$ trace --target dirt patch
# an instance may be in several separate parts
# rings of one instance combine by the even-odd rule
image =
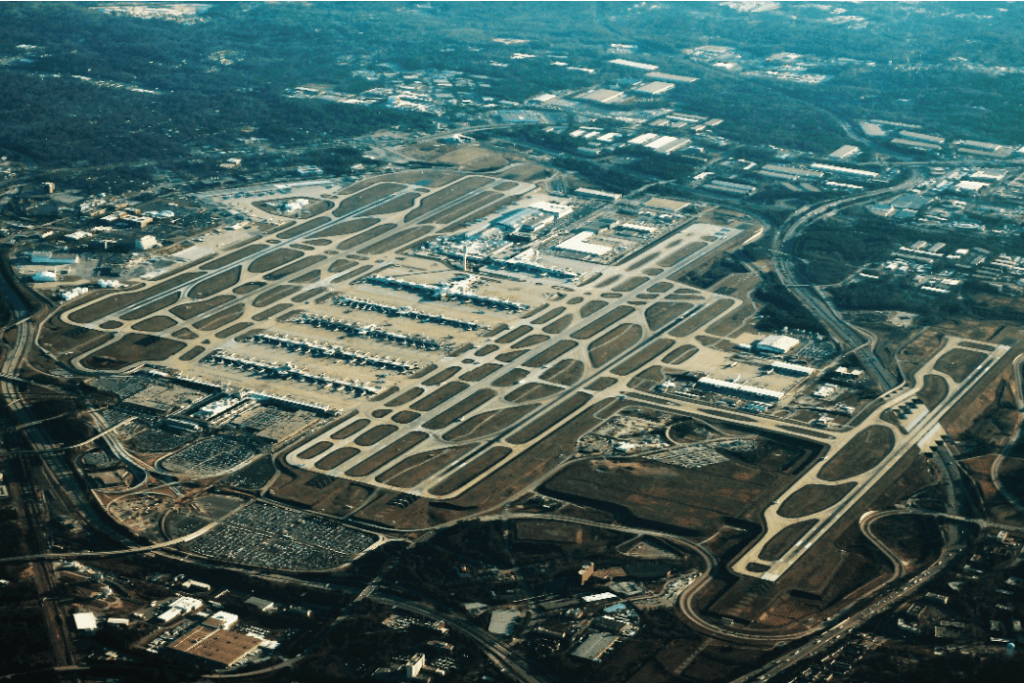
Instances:
[[[332,470],[349,461],[355,458],[361,454],[361,450],[353,447],[343,447],[334,451],[315,464],[315,468],[325,471]]]
[[[558,393],[564,389],[561,387],[536,382],[532,382],[518,387],[505,396],[505,400],[514,403],[519,403],[527,401],[533,401],[545,398]]]
[[[934,369],[947,375],[957,382],[963,382],[971,372],[975,369],[986,359],[987,355],[981,352],[960,348],[956,348],[945,353],[934,365]]]
[[[360,446],[371,446],[376,444],[399,429],[393,425],[378,425],[361,434],[355,439],[355,443]]]
[[[786,498],[778,510],[778,514],[783,517],[792,518],[802,517],[822,511],[831,507],[843,499],[853,488],[856,484],[852,483],[837,485],[829,485],[811,484],[804,486]]]
[[[512,345],[513,349],[527,348],[549,340],[551,338],[546,335],[540,334],[533,335],[530,335],[518,341]]]
[[[537,408],[538,404],[527,404],[525,405],[480,413],[465,420],[456,427],[443,435],[444,439],[450,441],[458,441],[472,438],[476,439],[486,437],[509,428],[533,410]]]
[[[409,402],[417,398],[424,393],[424,389],[420,387],[414,387],[407,390],[387,403],[387,407],[397,407]]]
[[[349,476],[364,477],[381,468],[428,438],[427,434],[423,432],[411,432],[357,465],[346,471]]]
[[[116,295],[104,297],[93,303],[71,312],[67,316],[70,321],[78,323],[90,323],[107,316],[146,299],[164,294],[176,289],[198,277],[201,273],[195,272],[187,272],[142,290]]]
[[[522,325],[504,335],[495,341],[499,344],[507,344],[516,340],[530,332],[533,328],[529,325]]]
[[[193,360],[208,349],[202,346],[196,346],[180,356],[180,360],[185,361],[189,361]]]
[[[328,441],[322,441],[307,448],[295,456],[297,459],[307,460],[311,459],[324,452],[334,445]]]
[[[174,338],[186,340],[195,340],[199,336],[187,328],[182,328],[172,333],[172,335]]]
[[[636,525],[637,520],[698,537],[706,537],[727,525],[742,528],[750,538],[761,529],[757,524],[746,520],[761,510],[765,490],[773,487],[779,479],[776,475],[733,462],[715,464],[697,469],[683,469],[659,463],[639,462],[613,467],[599,461],[573,463],[544,484],[543,492],[568,501],[592,506],[615,515],[619,523]]]
[[[137,320],[148,316],[176,303],[180,297],[180,293],[176,292],[160,298],[133,311],[123,314],[120,319],[126,321]]]
[[[476,382],[481,380],[488,376],[503,366],[496,363],[486,363],[472,369],[460,376],[460,379],[469,382]]]
[[[430,477],[438,473],[464,455],[473,445],[465,445],[441,449],[415,454],[405,459],[378,477],[377,481],[393,486],[406,488],[415,486]]]
[[[665,364],[681,364],[698,352],[697,347],[690,345],[682,345],[669,353],[662,359]]]
[[[252,317],[254,321],[263,321],[291,308],[290,304],[284,303],[282,304],[278,304],[258,313],[254,314]]]
[[[495,379],[491,382],[492,386],[499,387],[508,387],[516,384],[529,375],[529,371],[520,368],[516,368],[501,376]]]
[[[331,219],[325,216],[321,216],[287,229],[277,234],[277,237],[284,239],[290,239],[298,236],[308,231],[316,228],[328,223]],[[320,205],[324,205],[321,211],[324,211],[331,206],[325,202],[319,202]]]
[[[552,335],[561,333],[569,327],[573,320],[573,314],[568,314],[547,325],[543,329],[544,332]]]
[[[432,495],[441,496],[449,495],[467,484],[506,457],[511,453],[511,449],[501,446],[495,446],[477,456],[464,466],[460,467],[457,471],[429,490]]]
[[[925,377],[921,388],[916,392],[916,397],[926,405],[929,409],[933,409],[948,395],[948,384],[945,379],[939,376],[930,374]]]
[[[448,203],[468,193],[483,187],[492,181],[487,177],[466,177],[453,184],[439,190],[423,198],[419,206],[405,217],[407,221],[415,220],[428,213],[436,210]]]
[[[218,329],[224,325],[234,321],[241,317],[245,310],[245,304],[238,303],[199,321],[194,324],[195,328],[204,331],[210,331]]]
[[[778,532],[765,544],[758,556],[762,560],[768,562],[778,561],[789,550],[815,525],[816,520],[811,519],[790,525]]]
[[[376,255],[397,250],[414,241],[430,235],[435,230],[435,226],[431,225],[423,225],[405,229],[391,235],[369,246],[359,250],[360,254]]]
[[[692,308],[692,304],[681,302],[659,302],[650,305],[644,312],[645,319],[650,330],[656,330],[673,321],[686,311]]]
[[[621,293],[629,292],[640,287],[650,281],[648,278],[641,276],[631,276],[613,288],[613,292],[623,292]]]
[[[252,273],[265,273],[281,267],[290,262],[303,256],[303,252],[295,249],[285,248],[280,248],[267,253],[257,258],[250,263],[247,270]]]
[[[229,302],[233,301],[235,297],[231,295],[222,295],[201,301],[175,306],[169,309],[170,313],[183,320],[188,320]]]
[[[222,272],[198,283],[188,292],[187,296],[194,299],[202,299],[222,291],[237,284],[240,280],[242,267],[239,265]]]
[[[326,259],[325,255],[310,255],[272,272],[264,276],[264,279],[269,281],[280,280],[299,272],[312,265]]]
[[[589,357],[593,367],[600,367],[620,355],[626,350],[638,343],[642,337],[642,330],[640,326],[631,323],[627,323],[618,326],[595,341],[588,348]]]
[[[292,295],[299,291],[301,287],[293,285],[278,285],[256,296],[251,304],[256,307],[263,307],[275,302],[282,298]]]
[[[467,383],[455,381],[445,385],[434,391],[410,406],[413,410],[424,411],[428,411],[434,409],[464,390],[469,386]]]
[[[252,326],[252,323],[246,322],[240,322],[216,333],[217,338],[223,339],[231,337]]]
[[[342,222],[319,231],[312,237],[319,238],[325,238],[336,237],[354,234],[379,223],[380,219],[376,218],[366,217]]]
[[[464,398],[456,404],[440,413],[425,424],[424,427],[429,429],[440,430],[459,420],[497,395],[494,390],[485,388],[477,391]]]
[[[143,332],[160,332],[179,323],[172,318],[165,316],[155,316],[134,324],[130,329]]]
[[[581,307],[580,312],[581,318],[585,318],[589,316],[608,305],[607,302],[598,300],[592,300],[587,302]]]
[[[539,317],[532,321],[535,324],[542,325],[550,321],[562,313],[566,310],[564,306],[556,306],[558,307],[551,308],[547,310]]]
[[[542,367],[552,362],[572,349],[579,345],[576,342],[569,340],[562,340],[553,344],[540,352],[523,363],[524,367]]]
[[[301,292],[290,298],[292,302],[303,303],[315,298],[324,292],[328,291],[327,288],[321,287],[312,288],[304,292]],[[298,282],[298,279],[291,282]]]
[[[570,386],[580,381],[582,378],[584,370],[584,366],[581,361],[574,359],[565,359],[560,361],[543,373],[540,377],[541,380],[558,384],[565,386]]]
[[[328,267],[328,273],[335,274],[343,272],[355,266],[359,262],[345,259],[337,259]]]
[[[399,191],[404,190],[406,186],[394,183],[385,183],[377,184],[350,196],[340,202],[338,208],[334,210],[333,215],[336,217],[340,217],[358,210]]]
[[[619,376],[623,376],[630,375],[639,370],[650,362],[655,358],[672,347],[675,342],[669,339],[661,338],[655,340],[648,344],[641,350],[634,354],[629,358],[611,370],[612,374]]]
[[[331,434],[329,438],[336,440],[344,440],[349,438],[367,426],[372,422],[368,419],[363,418],[348,424]]]
[[[517,359],[526,353],[526,349],[522,350],[511,351],[496,355],[496,360],[497,360],[503,363],[509,363]]]
[[[895,444],[895,436],[890,428],[880,425],[873,425],[862,430],[855,436],[820,469],[819,478],[829,481],[836,481],[858,475],[875,467],[890,453]]]
[[[144,361],[164,361],[179,352],[187,346],[185,342],[132,333],[93,353],[82,361],[82,365],[92,370],[117,370],[133,363]]]
[[[295,284],[309,284],[317,282],[321,279],[321,274],[320,270],[312,270],[289,281]],[[311,298],[317,295],[316,293],[310,293],[306,297]],[[317,293],[325,291],[322,287]]]
[[[408,424],[419,418],[421,414],[417,412],[404,410],[405,411],[400,411],[391,416],[391,420],[399,424]]]
[[[668,333],[672,336],[678,338],[688,336],[725,312],[733,305],[733,301],[726,299],[721,299],[694,313],[689,317],[678,325],[672,328]]]
[[[575,339],[590,339],[596,335],[625,317],[635,312],[634,308],[630,306],[619,306],[572,334],[571,337]]]
[[[649,287],[647,291],[657,293],[663,293],[668,291],[672,289],[673,285],[667,282],[659,282]]]
[[[424,386],[436,386],[446,381],[458,373],[462,369],[457,366],[453,366],[444,369],[423,381]]]
[[[243,296],[250,294],[266,286],[266,283],[260,282],[251,282],[239,286],[233,289],[232,293],[236,295]]]
[[[343,250],[348,250],[353,249],[379,237],[391,231],[396,227],[396,223],[383,223],[360,233],[338,244],[338,249]]]
[[[508,437],[507,442],[514,444],[523,444],[534,440],[553,427],[564,421],[567,417],[581,408],[591,399],[592,395],[585,392],[577,392],[570,397],[534,419],[523,428]]]
[[[200,266],[200,270],[207,271],[217,270],[223,267],[244,259],[267,248],[267,244],[257,243],[248,245]]]

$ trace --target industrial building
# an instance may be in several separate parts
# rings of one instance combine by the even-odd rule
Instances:
[[[772,335],[754,343],[754,350],[761,352],[767,353],[786,354],[799,345],[799,340],[788,336],[780,335]]]
[[[812,367],[778,361],[774,361],[770,366],[772,370],[780,374],[785,375],[801,377],[806,377],[812,375],[816,370]]]
[[[160,244],[158,240],[152,235],[144,235],[135,240],[135,249],[138,251],[145,251],[159,246]]]
[[[78,263],[79,258],[76,254],[63,254],[55,255],[50,252],[40,252],[36,251],[29,254],[29,259],[31,264],[42,265],[66,265]]]
[[[829,157],[836,159],[843,160],[850,159],[862,153],[859,147],[852,145],[844,145],[829,154]]]
[[[593,257],[602,257],[613,251],[612,247],[594,244],[587,241],[596,234],[589,231],[581,231],[568,239],[560,243],[554,247],[556,250],[569,252],[579,255]]]
[[[593,101],[602,104],[609,104],[621,99],[625,95],[621,91],[617,91],[605,89],[598,89],[593,91],[588,92],[578,95],[576,99],[583,99]]]
[[[95,615],[89,611],[72,614],[76,630],[84,632],[91,632],[97,630],[97,620]]]
[[[783,392],[776,391],[732,381],[720,380],[709,377],[702,377],[697,383],[698,388],[705,391],[757,401],[774,403],[779,401],[784,396]]]
[[[654,81],[635,88],[635,92],[653,95],[659,95],[669,91],[670,90],[675,87],[674,84],[660,81]]]

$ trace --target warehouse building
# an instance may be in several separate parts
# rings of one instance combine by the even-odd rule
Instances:
[[[555,249],[559,251],[564,251],[579,255],[593,257],[599,257],[604,256],[613,250],[613,247],[589,243],[588,240],[592,237],[594,237],[594,233],[589,231],[582,231],[557,245]]]
[[[754,349],[759,352],[782,354],[786,354],[799,345],[799,340],[788,336],[780,335],[772,335],[754,343]]]
[[[721,380],[709,377],[704,377],[697,381],[698,388],[704,391],[767,403],[775,403],[782,399],[785,393],[732,381]]]

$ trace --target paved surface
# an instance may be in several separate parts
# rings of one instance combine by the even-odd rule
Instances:
[[[916,388],[904,386],[885,395],[885,399],[862,424],[859,430],[847,432],[837,439],[827,457],[804,473],[783,496],[764,511],[766,531],[761,539],[738,558],[731,567],[735,573],[775,582],[792,567],[881,481],[896,464],[914,448],[926,453],[945,435],[939,420],[1011,349],[1007,346],[1000,346],[986,356],[985,360],[960,383],[935,370],[935,365],[944,353],[966,340],[947,338],[943,347],[917,373],[916,387],[921,385],[926,374],[941,376],[948,384],[949,389],[946,396],[937,406],[901,429],[892,429],[896,445],[877,465],[855,476],[839,480],[824,480],[818,475],[861,430],[877,425],[891,428],[880,418],[883,413],[909,401],[916,393]],[[835,504],[818,512],[798,517],[781,517],[778,512],[788,497],[808,485],[836,485],[854,483],[853,489]],[[777,561],[765,561],[760,557],[765,546],[781,531],[792,524],[812,520],[814,525]],[[751,568],[758,565],[769,567],[761,570]]]

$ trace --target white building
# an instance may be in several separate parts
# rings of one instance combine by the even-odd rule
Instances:
[[[79,259],[77,255],[73,254],[65,254],[55,255],[49,252],[37,252],[30,252],[30,263],[40,265],[65,265],[77,263]]]
[[[136,240],[135,245],[135,249],[138,251],[145,251],[159,246],[160,244],[158,240],[152,235],[143,235]]]
[[[73,614],[74,623],[77,630],[89,632],[97,630],[97,620],[94,614],[90,612],[81,612]]]
[[[32,281],[37,282],[57,282],[57,276],[54,271],[41,271],[31,276]]]
[[[589,238],[594,237],[595,233],[588,231],[582,231],[557,245],[555,249],[561,251],[565,251],[586,256],[602,257],[612,251],[612,247],[602,245],[592,244],[588,242]]]
[[[788,336],[780,335],[771,335],[762,340],[755,342],[754,346],[757,351],[771,353],[786,354],[799,345],[799,340]]]

